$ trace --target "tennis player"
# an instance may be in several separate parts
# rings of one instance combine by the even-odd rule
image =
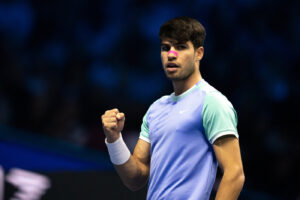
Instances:
[[[174,92],[155,101],[149,108],[143,118],[140,135],[133,154],[131,154],[123,140],[121,132],[124,126],[125,114],[116,109],[106,111],[102,116],[103,127],[106,137],[106,142],[111,160],[123,182],[128,188],[134,191],[140,189],[148,183],[147,200],[205,200],[209,199],[215,179],[218,165],[222,170],[223,174],[216,195],[216,199],[229,200],[237,199],[242,189],[245,179],[239,145],[237,126],[237,115],[232,105],[227,98],[202,78],[200,71],[200,62],[203,57],[204,51],[205,29],[197,20],[187,17],[177,17],[166,22],[161,26],[159,34],[161,42],[161,57],[163,68],[168,79],[172,81]]]

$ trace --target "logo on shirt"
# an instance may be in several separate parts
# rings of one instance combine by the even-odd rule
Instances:
[[[180,109],[179,114],[182,114],[188,111],[188,109],[184,109],[186,110],[181,110]]]

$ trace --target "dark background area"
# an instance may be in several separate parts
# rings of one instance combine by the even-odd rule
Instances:
[[[81,148],[101,152],[106,152],[100,117],[107,109],[117,108],[127,116],[123,135],[132,150],[138,136],[143,116],[151,103],[161,96],[172,92],[172,84],[165,78],[160,61],[160,46],[158,32],[160,25],[168,19],[178,16],[188,16],[196,18],[205,26],[207,33],[204,58],[200,67],[203,78],[225,95],[232,103],[238,114],[238,129],[246,179],[241,199],[300,199],[299,174],[300,153],[298,125],[299,119],[299,99],[300,84],[296,66],[299,66],[299,38],[300,34],[299,17],[299,1],[261,0],[214,1],[194,0],[180,1],[172,0],[135,1],[125,0],[97,1],[69,1],[59,0],[46,1],[13,0],[0,2],[0,125],[18,131],[25,131],[37,136],[45,136],[56,140],[69,142]],[[0,160],[0,164],[7,170],[6,163]],[[7,135],[13,135],[15,131],[8,131]]]

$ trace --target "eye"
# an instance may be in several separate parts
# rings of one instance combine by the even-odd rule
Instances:
[[[170,49],[170,45],[164,44],[162,45],[161,46],[161,51],[169,51]]]
[[[183,50],[187,48],[186,45],[180,44],[178,45],[176,45],[176,49],[179,50]]]

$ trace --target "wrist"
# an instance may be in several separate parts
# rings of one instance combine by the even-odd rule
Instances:
[[[111,160],[113,164],[117,165],[121,165],[128,161],[131,155],[131,154],[129,150],[123,140],[121,133],[119,133],[119,137],[115,142],[111,143],[108,142],[106,138],[105,140],[106,146],[107,146],[110,157]]]
[[[109,143],[113,143],[119,139],[120,137],[120,133],[112,135],[107,135],[106,138],[106,142]]]

